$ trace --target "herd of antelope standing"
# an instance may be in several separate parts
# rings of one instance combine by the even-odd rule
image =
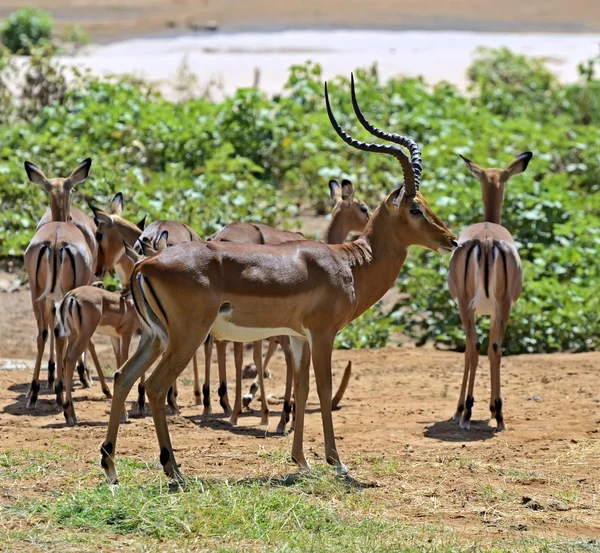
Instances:
[[[339,390],[332,399],[332,350],[336,333],[378,301],[395,282],[411,245],[418,245],[443,254],[452,253],[447,281],[466,332],[465,370],[456,414],[460,427],[468,430],[474,401],[473,390],[480,346],[475,325],[475,314],[490,315],[491,412],[499,431],[505,429],[500,388],[502,340],[512,308],[523,288],[521,263],[510,232],[500,224],[506,180],[525,170],[532,156],[531,151],[519,155],[504,169],[485,169],[465,157],[463,161],[482,186],[484,220],[466,228],[458,239],[431,209],[420,191],[422,163],[419,147],[411,138],[379,130],[363,117],[351,79],[352,104],[358,120],[367,131],[390,144],[359,142],[346,133],[334,118],[325,84],[326,110],[334,130],[345,143],[362,151],[391,155],[400,162],[404,182],[383,200],[372,213],[355,195],[349,180],[328,182],[334,209],[322,242],[307,240],[302,234],[275,229],[265,225],[233,222],[204,241],[188,224],[162,220],[134,224],[123,217],[123,195],[117,192],[107,211],[92,205],[93,219],[71,204],[73,188],[87,179],[92,163],[88,157],[66,178],[49,178],[31,162],[24,163],[28,178],[47,192],[50,203],[24,256],[38,330],[36,361],[27,404],[34,409],[40,389],[40,370],[46,343],[50,337],[48,381],[69,426],[77,423],[72,395],[75,366],[84,387],[93,383],[83,360],[87,350],[93,359],[104,395],[112,400],[106,440],[101,444],[101,463],[110,482],[118,481],[114,461],[119,423],[127,418],[126,399],[133,385],[139,381],[133,414],[144,415],[147,395],[160,447],[160,461],[168,477],[181,478],[167,427],[167,412],[178,413],[176,381],[191,360],[194,368],[194,396],[206,414],[211,413],[210,374],[212,348],[216,344],[219,372],[219,402],[233,425],[260,388],[262,424],[268,423],[268,408],[263,371],[278,343],[283,349],[287,368],[284,401],[277,432],[284,433],[292,415],[293,440],[292,457],[302,470],[310,468],[303,452],[304,415],[309,387],[309,368],[312,361],[321,410],[327,463],[335,465],[339,474],[347,473],[336,448],[332,414],[350,379],[351,363],[347,366]],[[115,374],[112,395],[105,381],[93,342],[95,332],[110,336],[119,370]],[[248,394],[242,396],[242,345],[253,342],[257,378]],[[228,399],[225,346],[233,341],[236,374],[233,410]],[[114,271],[122,284],[121,292],[110,292],[94,281]],[[205,378],[201,389],[196,353],[203,344],[205,353]],[[129,357],[130,344],[137,330],[142,330],[137,350]],[[262,343],[269,338],[268,354],[263,364]],[[360,232],[359,238],[345,243],[349,232]]]

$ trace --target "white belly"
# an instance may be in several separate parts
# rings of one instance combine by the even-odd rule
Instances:
[[[215,321],[210,332],[217,340],[225,340],[239,342],[251,342],[268,338],[272,336],[287,335],[291,336],[302,337],[303,335],[289,328],[261,328],[237,326],[229,321],[230,314],[220,314]]]
[[[106,335],[119,338],[120,336],[117,332],[114,327],[107,325],[100,325],[96,328],[96,332]]]

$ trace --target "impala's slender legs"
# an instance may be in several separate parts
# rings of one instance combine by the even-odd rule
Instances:
[[[113,350],[115,357],[116,362],[116,366],[117,370],[124,362],[121,358],[120,353],[121,346],[120,345],[120,338],[119,338],[115,336],[110,336],[110,339]]]
[[[89,369],[86,362],[87,356],[85,350],[80,357],[79,363],[77,366],[77,370],[79,377],[81,383],[83,388],[89,388],[93,386],[93,381],[90,375]]]
[[[304,455],[303,448],[303,439],[304,417],[309,388],[310,347],[308,343],[294,337],[290,337],[291,347],[294,369],[295,409],[295,430],[292,448],[292,460],[299,465],[300,470],[309,470],[310,467]]]
[[[241,414],[242,406],[241,400],[242,390],[242,376],[243,354],[243,343],[239,342],[233,342],[234,352],[234,360],[236,372],[236,390],[234,406],[230,420],[231,424],[237,425],[239,416]]]
[[[333,347],[333,343],[335,335],[329,336],[325,333],[319,333],[314,335],[312,346],[312,358],[313,366],[320,403],[324,434],[326,460],[328,464],[336,466],[338,474],[342,475],[346,475],[348,471],[344,465],[340,460],[336,447],[332,416],[332,379],[331,360]]]
[[[133,356],[129,359],[125,363],[115,375],[113,397],[106,439],[100,449],[102,455],[101,464],[105,471],[109,481],[115,484],[118,480],[117,474],[114,464],[114,455],[116,451],[116,442],[121,416],[124,409],[127,396],[133,385],[145,372],[158,357],[161,351],[161,344],[159,340],[150,336],[143,332],[137,349]]]
[[[133,414],[138,417],[145,417],[145,372],[140,376],[140,380],[138,384],[138,397],[136,402],[133,407]],[[125,421],[126,419],[126,412],[124,409],[124,414],[125,418],[122,420]]]
[[[104,394],[107,398],[111,398],[112,395],[106,383],[96,351],[95,346],[91,338],[88,343],[88,349],[92,358],[95,367],[97,372],[100,383],[101,389]]]
[[[160,461],[167,476],[174,478],[181,478],[181,473],[175,461],[167,424],[165,404],[165,391],[175,382],[177,378],[184,370],[209,331],[209,327],[204,326],[200,331],[200,336],[196,331],[195,336],[191,337],[178,333],[171,333],[166,349],[159,363],[148,379],[146,386],[160,449]],[[172,336],[182,336],[185,338],[180,342],[174,340]]]
[[[40,390],[40,370],[48,336],[48,300],[37,301],[32,303],[38,329],[37,340],[37,354],[35,360],[35,366],[33,370],[33,378],[31,381],[31,385],[27,394],[27,406],[30,410],[34,408],[38,398],[38,394]],[[38,292],[32,289],[32,295]]]
[[[461,302],[459,306],[460,316],[466,332],[465,368],[457,410],[455,417],[460,419],[460,427],[466,429],[470,429],[470,422],[474,401],[473,392],[476,372],[478,363],[480,344],[477,340],[477,336],[475,322],[475,311],[465,306],[465,302]],[[468,383],[468,389],[465,399],[465,390]]]
[[[217,354],[220,385],[219,386],[218,393],[220,400],[220,404],[226,416],[232,413],[228,397],[227,388],[226,365],[226,347],[227,343],[226,341],[216,340],[216,344]]]
[[[195,404],[198,405],[202,404],[202,400],[199,382],[199,373],[198,362],[197,358],[198,352],[195,352],[192,358],[194,378],[194,396]]]
[[[56,367],[55,358],[55,338],[53,330],[55,326],[55,318],[56,308],[53,302],[51,302],[50,319],[50,352],[47,370],[48,370],[47,389],[52,390],[54,384],[55,378],[55,371]]]
[[[292,387],[294,379],[294,363],[290,343],[290,339],[287,335],[283,337],[280,337],[280,344],[284,353],[286,365],[286,382],[283,407],[282,410],[281,418],[276,431],[279,434],[285,434],[287,424],[290,419],[290,414],[292,411],[292,403],[291,399],[292,391]]]
[[[501,306],[499,306],[499,313],[492,317],[490,331],[490,346],[488,350],[488,357],[490,362],[491,372],[491,394],[490,409],[492,417],[496,418],[497,424],[496,431],[502,431],[506,429],[503,417],[502,408],[500,368],[502,352],[502,343],[508,322],[510,313],[510,298],[506,298]]]
[[[203,414],[209,414],[212,412],[210,396],[210,378],[212,354],[214,338],[210,334],[204,344],[205,364],[205,379],[202,390],[203,398],[202,400],[204,408]]]
[[[57,355],[64,359],[65,394],[66,401],[62,405],[66,422],[68,426],[75,426],[77,422],[72,399],[72,393],[74,369],[77,362],[77,352],[86,347],[83,341],[83,335],[80,334],[75,336],[75,343],[68,348],[66,357],[62,355],[62,351],[66,342],[65,337],[56,336],[57,351]]]
[[[59,408],[63,408],[64,402],[63,393],[65,390],[65,384],[66,376],[64,370],[64,353],[66,345],[66,341],[64,337],[55,337],[56,358],[57,368],[57,378],[55,388],[56,402]]]
[[[254,361],[257,371],[261,395],[261,425],[268,425],[269,421],[269,412],[264,382],[264,376],[262,362],[262,340],[254,341],[253,348]]]
[[[179,415],[180,411],[177,402],[178,391],[176,379],[171,386],[170,386],[166,395],[167,402],[168,406],[168,415]]]

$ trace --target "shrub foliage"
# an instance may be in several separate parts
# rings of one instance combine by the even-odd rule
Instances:
[[[352,178],[359,195],[372,207],[401,181],[401,170],[394,159],[350,150],[332,131],[325,112],[321,68],[311,63],[292,67],[284,93],[271,98],[253,89],[242,89],[220,103],[198,98],[171,104],[146,85],[126,79],[108,81],[80,75],[63,91],[64,71],[58,69],[46,85],[47,99],[36,104],[22,91],[0,90],[2,114],[0,156],[0,255],[21,255],[47,202],[41,190],[27,182],[21,163],[28,158],[52,174],[64,174],[79,160],[90,155],[94,160],[91,179],[77,190],[75,202],[105,204],[117,190],[124,193],[128,215],[135,220],[143,216],[179,219],[193,226],[205,237],[233,219],[285,225],[301,205],[322,211],[327,201],[326,182],[331,176]],[[464,167],[457,154],[463,154],[486,166],[504,166],[520,151],[532,150],[535,155],[526,172],[509,181],[502,220],[518,241],[525,271],[525,290],[514,311],[504,346],[510,353],[594,349],[600,345],[600,313],[597,289],[600,285],[600,133],[599,82],[595,75],[597,59],[582,67],[579,83],[561,86],[540,62],[502,50],[481,52],[469,72],[474,85],[468,96],[446,82],[431,87],[419,79],[379,79],[376,67],[356,70],[359,99],[370,120],[385,129],[410,135],[421,144],[424,162],[422,190],[435,210],[456,232],[483,218],[480,186]],[[449,347],[464,348],[464,336],[456,308],[446,289],[447,258],[414,248],[397,282],[404,299],[389,314],[371,310],[368,317],[347,330],[338,341],[340,347],[382,345],[391,327],[421,341],[430,338]],[[334,108],[341,124],[357,138],[368,139],[352,114],[348,79],[339,77],[329,84]],[[30,64],[50,63],[48,57],[33,55]],[[6,82],[10,64],[3,64],[0,83]],[[14,109],[27,101],[34,109]]]

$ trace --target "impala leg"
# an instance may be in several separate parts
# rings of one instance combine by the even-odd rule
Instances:
[[[270,378],[270,373],[268,370],[268,365],[277,347],[278,340],[283,337],[270,337],[269,340],[267,352],[266,352],[263,364],[263,369],[265,378]]]
[[[285,434],[287,424],[290,419],[290,415],[292,408],[291,396],[294,377],[294,365],[291,348],[290,347],[290,339],[286,336],[280,338],[280,344],[284,353],[286,365],[286,380],[284,400],[280,422],[277,427],[277,434]]]
[[[299,465],[300,470],[310,470],[310,467],[304,455],[303,448],[303,440],[304,418],[305,410],[309,389],[310,350],[308,343],[294,337],[290,337],[290,342],[294,368],[294,379],[295,397],[296,423],[292,449],[292,460]]]
[[[102,391],[107,398],[111,398],[112,395],[106,383],[105,379],[95,348],[94,342],[90,339],[88,346],[88,350],[92,358],[98,377]]]
[[[55,336],[57,379],[55,386],[55,390],[56,402],[59,408],[63,408],[64,403],[63,394],[65,388],[66,374],[64,370],[64,355],[66,344],[66,338]],[[71,373],[71,380],[73,375]]]
[[[230,415],[232,412],[229,401],[227,391],[226,361],[226,349],[227,341],[217,340],[216,342],[219,376],[220,384],[218,389],[218,393],[220,400],[220,404],[223,409],[225,415]]]
[[[242,391],[241,387],[242,383],[243,348],[243,343],[239,342],[233,342],[234,352],[234,360],[236,372],[236,379],[235,383],[236,389],[234,407],[230,419],[230,423],[237,426],[239,415],[241,414],[242,406],[241,399]]]
[[[181,473],[175,461],[167,423],[165,403],[166,392],[186,367],[208,332],[208,327],[201,339],[189,340],[187,336],[185,341],[181,343],[171,339],[176,333],[171,333],[167,348],[159,363],[148,379],[146,385],[147,392],[160,449],[160,461],[166,476],[181,480]]]
[[[27,407],[32,409],[35,408],[40,388],[39,379],[41,364],[46,342],[48,337],[48,326],[49,302],[45,300],[37,302],[33,302],[33,308],[36,319],[38,329],[37,340],[37,352],[32,381],[27,396],[28,400]]]
[[[324,434],[326,460],[328,464],[335,466],[338,475],[345,476],[349,472],[340,459],[336,447],[334,430],[332,418],[332,372],[331,361],[334,337],[330,337],[319,334],[314,337],[312,345],[312,358],[313,366],[320,403]]]
[[[146,371],[158,357],[161,351],[161,344],[159,340],[143,333],[136,351],[125,363],[115,375],[114,388],[109,421],[106,438],[100,448],[101,456],[101,464],[109,481],[117,484],[118,478],[114,463],[114,457],[116,450],[116,442],[122,414],[124,410],[127,397],[133,385]]]
[[[81,383],[83,388],[89,388],[93,386],[93,382],[90,375],[89,369],[86,362],[87,358],[86,352],[84,351],[80,358],[80,362],[77,366],[77,370],[79,377]]]
[[[257,371],[261,395],[261,425],[268,425],[269,421],[269,412],[265,388],[262,361],[262,339],[253,343],[253,353],[254,361]]]
[[[67,349],[67,353],[64,357],[65,393],[65,401],[62,405],[63,411],[67,426],[74,426],[78,423],[74,408],[72,396],[74,369],[77,362],[77,359],[85,348],[85,339],[82,332],[71,338]],[[56,336],[57,352],[57,356],[64,346],[58,345],[66,341],[64,337]]]
[[[474,401],[473,393],[476,373],[478,362],[480,345],[477,339],[474,310],[468,308],[461,304],[459,308],[461,319],[465,328],[466,336],[465,367],[459,402],[457,409],[457,416],[460,412],[460,421],[459,426],[464,429],[469,429]],[[467,393],[465,398],[465,388],[468,383]]]
[[[202,398],[200,388],[199,372],[197,356],[198,352],[196,351],[193,356],[192,359],[194,378],[194,393],[195,405],[199,405],[202,404]]]
[[[138,395],[137,400],[133,407],[133,414],[138,417],[145,417],[145,372],[140,377],[138,385]]]
[[[47,368],[48,374],[47,385],[47,389],[52,390],[54,384],[55,378],[56,363],[55,362],[55,338],[53,329],[55,328],[56,321],[55,323],[56,308],[53,301],[52,303],[50,313],[50,354]]]
[[[115,356],[116,364],[117,369],[122,365],[124,361],[121,357],[121,339],[114,336],[110,336],[110,339],[113,350]]]
[[[254,379],[249,389],[248,393],[243,396],[242,400],[242,404],[244,408],[248,408],[256,393],[259,389],[259,377],[257,372],[257,376]]]
[[[204,343],[205,363],[205,378],[202,390],[203,398],[204,414],[209,414],[212,412],[210,396],[210,377],[211,369],[212,353],[214,338],[210,334]]]
[[[177,402],[178,391],[177,384],[177,380],[175,380],[169,388],[166,396],[168,407],[167,411],[169,415],[179,415],[180,411]]]
[[[510,311],[510,304],[500,306],[500,313],[492,318],[490,329],[490,346],[488,350],[488,357],[490,362],[491,374],[491,393],[490,410],[492,415],[497,421],[496,431],[500,432],[506,429],[503,417],[501,391],[501,380],[500,371],[502,351],[502,343],[505,331],[508,323]]]

